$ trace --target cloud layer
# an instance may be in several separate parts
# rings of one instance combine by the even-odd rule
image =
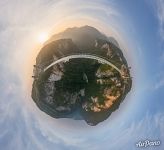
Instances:
[[[163,112],[143,114],[142,119],[137,116],[133,118],[132,117],[139,106],[142,110],[137,111],[144,111],[144,109],[139,103],[141,102],[140,97],[137,92],[131,94],[127,100],[130,104],[123,103],[120,111],[116,111],[111,117],[110,119],[95,127],[89,127],[82,121],[77,121],[77,122],[66,119],[59,120],[53,119],[39,110],[32,101],[31,96],[31,82],[32,66],[38,51],[41,46],[36,40],[36,36],[39,32],[46,31],[52,34],[53,33],[60,31],[69,26],[79,26],[87,24],[96,27],[106,34],[114,36],[121,43],[121,47],[126,48],[129,46],[125,41],[127,41],[122,34],[126,23],[124,23],[124,16],[119,12],[119,8],[114,1],[102,0],[101,2],[97,0],[92,1],[70,0],[66,1],[62,0],[51,1],[47,0],[24,0],[23,2],[19,0],[7,1],[9,0],[0,1],[0,67],[1,71],[0,78],[0,134],[0,147],[4,150],[16,149],[19,150],[49,150],[53,149],[58,150],[81,150],[85,149],[92,150],[107,150],[111,149],[122,150],[123,146],[125,150],[131,150],[136,149],[136,141],[149,139],[152,140],[164,139],[164,125],[164,119]],[[164,5],[162,0],[159,0],[158,15],[160,25],[161,37],[164,33]],[[135,52],[129,52],[123,51],[132,59]],[[162,150],[163,146],[157,148]],[[156,86],[161,87],[161,84]]]

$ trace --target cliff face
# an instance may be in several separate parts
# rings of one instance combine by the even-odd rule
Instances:
[[[36,59],[36,64],[34,67],[34,79],[32,93],[32,97],[38,107],[49,115],[55,118],[64,118],[83,119],[90,125],[95,125],[104,120],[108,118],[111,113],[118,108],[120,104],[130,90],[131,88],[132,81],[130,77],[130,72],[126,60],[123,55],[122,51],[115,45],[104,35],[94,28],[89,26],[85,26],[80,28],[72,28],[68,29],[62,33],[53,36],[47,43],[40,51]],[[66,56],[86,54],[96,56],[111,63],[121,71],[119,72],[111,66],[104,63],[100,61],[94,59],[82,58],[70,59],[66,61],[61,61],[45,70],[45,68],[54,62],[66,57]],[[116,45],[118,41],[112,40],[116,42]]]

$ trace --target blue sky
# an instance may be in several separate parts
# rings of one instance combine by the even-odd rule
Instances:
[[[133,150],[138,149],[135,144],[141,140],[161,140],[162,144],[158,147],[149,147],[146,149],[155,149],[160,150],[164,149],[164,112],[163,107],[164,103],[163,99],[164,95],[164,10],[164,0],[158,0],[93,0],[89,1],[75,0],[56,0],[52,1],[46,0],[11,0],[5,0],[0,2],[0,65],[1,72],[0,77],[0,143],[0,149],[7,150],[14,149],[23,150],[21,149],[30,150],[88,150],[120,150],[124,149],[129,150]],[[113,36],[118,41],[129,64],[132,68],[131,72],[133,77],[133,88],[119,108],[119,110],[115,111],[107,120],[95,127],[90,127],[83,121],[76,121],[65,119],[53,119],[39,110],[33,102],[31,98],[31,82],[32,66],[38,51],[42,45],[37,41],[37,35],[41,32],[46,32],[50,34],[56,33],[67,27],[76,26],[81,26],[86,24],[93,26],[109,36]]]

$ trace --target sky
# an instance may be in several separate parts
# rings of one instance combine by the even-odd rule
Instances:
[[[0,4],[0,80],[0,149],[5,150],[17,149],[18,150],[99,150],[128,150],[145,149],[136,147],[136,143],[147,140],[154,141],[161,141],[160,146],[155,146],[147,147],[147,149],[164,150],[164,134],[164,69],[164,0],[92,0],[88,1],[80,0],[2,0]],[[77,121],[69,119],[54,119],[39,110],[31,98],[32,74],[33,64],[35,64],[35,59],[40,49],[43,45],[38,38],[45,32],[48,38],[68,27],[81,26],[84,25],[90,25],[109,36],[113,36],[118,42],[129,64],[132,68],[131,73],[133,77],[133,82],[132,89],[118,109],[105,121],[93,127],[88,125],[83,121]]]

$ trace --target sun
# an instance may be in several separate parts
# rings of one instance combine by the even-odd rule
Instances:
[[[48,33],[44,32],[40,32],[42,33],[39,33],[37,37],[37,41],[41,44],[42,44],[47,41],[49,37]]]

